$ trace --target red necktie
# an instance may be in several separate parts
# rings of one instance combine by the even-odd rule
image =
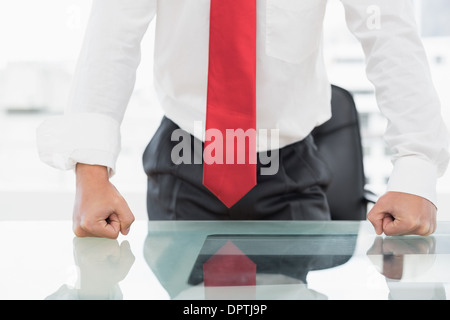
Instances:
[[[231,241],[227,241],[220,249],[203,264],[203,272],[204,284],[207,287],[222,286],[256,286],[256,264],[247,256]]]
[[[256,185],[256,0],[211,0],[208,84],[204,162],[203,169],[203,184],[212,192],[229,208],[234,204]]]
[[[257,265],[247,256],[231,241],[227,241],[220,249],[203,264],[203,276],[205,291],[205,297],[208,299],[214,299],[237,298],[237,296],[244,299],[255,299]],[[241,287],[237,290],[227,290],[222,287]],[[226,297],[231,294],[231,297]]]

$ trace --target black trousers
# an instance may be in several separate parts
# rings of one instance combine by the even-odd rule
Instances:
[[[278,171],[272,175],[260,175],[262,165],[258,159],[257,168],[257,185],[232,207],[228,208],[209,191],[202,183],[202,164],[196,164],[174,163],[171,156],[173,150],[180,142],[171,140],[172,132],[180,128],[168,118],[164,117],[158,129],[145,150],[143,156],[143,166],[148,178],[147,207],[149,220],[331,220],[330,214],[325,192],[331,178],[330,170],[320,157],[311,135],[299,142],[287,146],[279,150],[279,164]],[[185,136],[191,139],[191,151],[193,157],[201,157],[197,150],[204,150],[194,145],[201,142],[183,131]]]

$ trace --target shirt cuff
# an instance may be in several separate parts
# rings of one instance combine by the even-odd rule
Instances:
[[[115,120],[104,115],[91,113],[77,113],[51,117],[42,123],[37,129],[37,146],[40,159],[45,163],[53,167],[64,170],[74,169],[77,162],[94,165],[102,165],[108,167],[110,176],[114,175],[115,171],[115,166],[120,149],[120,124]]]
[[[387,188],[387,191],[394,191],[412,194],[422,197],[432,202],[437,208],[437,193],[436,188],[438,175],[436,166],[429,162],[415,157],[410,156],[397,159],[394,163],[394,168],[390,177]]]

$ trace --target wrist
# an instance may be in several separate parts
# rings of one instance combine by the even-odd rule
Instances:
[[[82,183],[87,182],[95,182],[108,181],[109,179],[108,169],[106,166],[98,165],[92,165],[81,163],[77,163],[75,169],[77,186]]]

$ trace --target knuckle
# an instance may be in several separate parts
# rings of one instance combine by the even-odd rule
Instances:
[[[83,219],[80,223],[79,227],[82,231],[87,232],[91,232],[93,230],[94,226],[94,222],[92,220],[88,219]]]
[[[420,231],[420,235],[427,236],[428,236],[434,233],[436,229],[436,226],[431,224],[425,224],[427,225],[423,225]]]
[[[369,219],[373,219],[376,213],[377,209],[376,205],[374,206],[373,206],[371,210],[367,213],[367,218]]]
[[[87,237],[88,235],[87,231],[80,225],[82,224],[78,224],[73,227],[74,234],[78,237]]]
[[[74,233],[77,237],[83,237],[84,235],[84,233],[82,229],[78,224],[77,227],[76,225],[73,229]]]

